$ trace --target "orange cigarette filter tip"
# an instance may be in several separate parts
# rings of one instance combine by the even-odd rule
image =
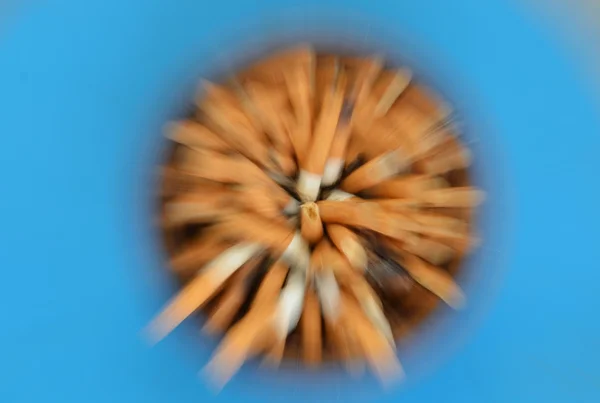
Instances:
[[[404,68],[392,71],[387,72],[381,76],[381,85],[385,87],[385,90],[375,106],[374,115],[376,117],[384,116],[390,109],[394,103],[398,98],[407,88],[412,79],[412,73],[408,68]]]
[[[272,169],[273,172],[279,172],[285,176],[290,177],[294,176],[298,168],[296,162],[291,155],[279,152],[278,150],[272,149],[268,151],[270,151],[270,157],[274,164],[275,168]]]
[[[252,120],[244,110],[243,103],[238,96],[235,89],[215,84],[206,80],[201,80],[196,102],[198,109],[202,112],[221,128],[230,128],[233,136],[245,134],[255,138],[261,138],[260,127],[255,126],[256,120]]]
[[[286,249],[294,235],[295,231],[285,223],[275,222],[269,219],[253,213],[239,213],[226,216],[222,221],[215,226],[222,234],[226,235],[230,238],[239,239],[249,242],[255,242],[266,246],[273,252],[277,254],[283,253]]]
[[[228,196],[230,192],[225,191],[221,192],[215,192],[203,194],[192,193],[186,194],[182,194],[169,201],[165,206],[165,226],[180,225],[190,223],[200,223],[217,221],[223,217],[236,212],[236,208],[225,201],[224,197]]]
[[[308,153],[311,139],[313,113],[315,93],[314,86],[314,64],[315,58],[313,54],[312,62],[307,66],[297,66],[285,74],[286,84],[289,94],[289,98],[293,108],[294,115],[288,128],[288,132],[298,161],[304,163]]]
[[[351,200],[345,201],[319,201],[318,203],[322,220],[326,223],[336,223],[352,227],[364,228],[393,238],[402,240],[411,232],[420,232],[422,229],[422,225],[404,215],[397,213],[392,213],[383,209],[373,202],[358,202]]]
[[[174,254],[170,261],[170,266],[173,271],[181,275],[191,275],[197,273],[202,267],[202,266],[227,250],[231,245],[219,238],[205,235],[196,240],[181,251]]]
[[[274,344],[269,348],[268,347],[265,353],[265,356],[262,362],[263,365],[273,368],[279,367],[284,355],[286,344],[286,338],[279,338],[274,340]]]
[[[304,66],[308,71],[314,63],[314,51],[311,46],[307,44],[303,44],[296,47],[279,52],[253,65],[248,69],[239,75],[240,81],[254,80],[269,84],[283,84],[285,81],[285,72],[290,70],[297,66]]]
[[[412,73],[407,69],[400,69],[395,71],[391,70],[384,71],[378,76],[367,95],[363,97],[357,107],[357,111],[356,118],[353,122],[358,132],[364,134],[369,131],[374,122],[375,122],[386,114],[397,99],[407,87],[412,77]]]
[[[403,253],[402,256],[405,269],[414,280],[437,296],[451,307],[455,309],[461,309],[465,304],[465,298],[464,294],[460,288],[455,282],[450,274],[444,270],[428,263],[418,257],[408,253]]]
[[[485,197],[485,192],[472,187],[454,187],[452,188],[429,190],[423,193],[420,198],[423,202],[434,207],[459,208],[465,208],[476,207],[484,201]]]
[[[161,313],[153,320],[148,329],[149,335],[153,341],[158,341],[169,333],[184,320],[202,306],[220,290],[226,280],[247,261],[262,250],[261,244],[242,243],[232,247],[207,264],[178,294],[169,301]]]
[[[431,155],[427,156],[417,163],[417,168],[426,173],[432,175],[441,175],[454,170],[463,169],[469,167],[472,162],[472,157],[471,152],[467,149],[456,144],[450,145],[444,144],[440,146],[441,150],[438,152]]]
[[[219,190],[225,187],[223,184],[188,174],[172,166],[168,166],[159,170],[158,174],[161,185],[160,188],[159,196],[169,198],[181,193],[195,192],[199,189],[206,189],[209,191]]]
[[[209,380],[212,386],[220,390],[237,372],[246,360],[268,349],[276,339],[275,332],[272,325],[275,315],[275,306],[271,305],[245,316],[242,320],[229,330],[210,361],[202,371]]]
[[[345,165],[345,158],[346,150],[351,134],[351,121],[353,105],[350,101],[346,101],[342,109],[327,161],[324,168],[322,182],[323,186],[331,186],[335,184],[341,176]]]
[[[315,127],[314,136],[312,137],[307,158],[301,168],[298,179],[298,184],[297,188],[298,192],[305,201],[315,201],[319,193],[323,174],[326,162],[332,145],[343,104],[346,79],[344,74],[340,71],[330,91],[326,92],[324,102]]]
[[[363,100],[367,97],[382,70],[384,62],[383,58],[376,56],[366,58],[358,57],[344,57],[341,61],[348,74],[349,87],[351,88],[350,98],[360,105]]]
[[[229,156],[211,151],[182,148],[177,155],[178,164],[184,172],[206,179],[223,183],[236,183],[240,184],[257,183],[271,183],[272,181],[260,168],[247,159],[238,155]]]
[[[396,149],[380,156],[368,162],[349,175],[341,184],[341,188],[345,191],[352,193],[357,193],[361,191],[372,187],[406,170],[410,167],[410,161],[404,149]]]
[[[317,365],[322,361],[321,310],[319,301],[314,289],[310,289],[306,292],[303,311],[300,324],[302,335],[302,351],[304,362],[311,366]]]
[[[206,99],[202,98],[197,101],[198,107],[208,119],[209,127],[214,128],[218,135],[233,148],[254,162],[266,168],[271,169],[273,164],[269,161],[268,146],[265,142],[265,139],[260,130],[255,127],[249,117],[242,109],[234,93],[208,82],[203,82],[207,95]],[[220,94],[217,96],[213,95],[214,91]],[[226,93],[221,96],[221,92]]]
[[[257,82],[252,82],[245,85],[248,94],[255,107],[256,113],[262,123],[271,142],[278,151],[283,154],[288,155],[292,155],[292,145],[289,137],[286,131],[284,120],[282,116],[287,106],[285,103],[282,103],[281,98],[287,101],[285,92],[285,88],[269,88],[262,84]]]
[[[256,186],[243,187],[234,197],[236,198],[236,202],[248,211],[253,212],[263,217],[277,221],[283,222],[284,218],[281,214],[282,210],[281,203],[275,195],[271,192],[269,187],[258,185]]]
[[[448,118],[453,112],[451,106],[425,86],[412,82],[406,89],[403,95],[402,104],[403,105],[407,104],[415,107],[435,120],[440,121]]]
[[[264,278],[251,305],[250,310],[241,321],[228,331],[217,352],[204,371],[215,387],[220,388],[239,370],[244,361],[263,351],[269,351],[273,345],[281,343],[273,326],[276,319],[276,305],[282,288],[288,273],[288,267],[282,260],[278,260],[273,265]]]
[[[375,374],[384,385],[390,385],[392,382],[403,379],[404,375],[403,368],[397,358],[393,347],[382,333],[378,331],[374,325],[369,320],[353,298],[345,294],[342,294],[342,300],[344,323],[348,330],[354,334],[362,350],[369,365]]]
[[[231,146],[228,144],[215,133],[203,125],[199,123],[189,120],[182,121],[174,122],[167,125],[165,132],[166,137],[173,141],[191,148],[196,148],[207,149],[222,152],[226,152],[231,151]]]
[[[391,199],[416,198],[424,192],[429,190],[442,188],[450,186],[447,181],[440,177],[434,177],[426,175],[408,174],[389,179],[367,189],[366,191],[370,197]]]
[[[405,251],[415,255],[435,265],[441,265],[447,263],[457,254],[455,250],[449,246],[441,242],[429,238],[416,235],[412,235],[401,241],[395,240],[388,238],[381,239],[382,243],[391,250],[400,253],[401,251]]]
[[[235,317],[247,297],[248,290],[247,279],[259,268],[264,256],[258,255],[247,262],[238,270],[226,284],[226,288],[223,294],[218,300],[215,306],[209,314],[207,321],[203,329],[206,333],[213,334],[222,333],[232,324]]]
[[[346,258],[355,270],[364,271],[367,264],[367,254],[365,249],[359,239],[358,235],[348,228],[338,224],[330,224],[326,227],[329,237],[333,243]]]
[[[323,225],[320,218],[318,206],[315,203],[311,202],[310,203],[306,203],[301,206],[301,233],[303,238],[310,244],[315,244],[320,241],[323,236]]]
[[[289,266],[280,259],[274,263],[267,273],[262,281],[255,297],[252,302],[251,309],[263,306],[268,303],[275,301],[281,290],[289,271]]]

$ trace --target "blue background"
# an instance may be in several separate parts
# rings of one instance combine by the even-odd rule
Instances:
[[[0,256],[4,276],[0,286],[0,402],[144,402],[222,400],[324,401],[377,399],[410,402],[600,402],[600,326],[596,318],[600,272],[597,153],[600,142],[596,97],[589,75],[589,59],[571,50],[558,29],[531,10],[503,0],[378,1],[374,6],[362,1],[265,1],[258,5],[249,3],[150,0],[60,1],[5,2],[0,7],[0,170],[2,177]],[[355,381],[330,369],[321,375],[285,370],[279,373],[247,368],[217,397],[196,376],[216,342],[199,336],[196,323],[188,323],[152,350],[141,340],[140,331],[174,288],[166,274],[152,225],[152,169],[160,158],[162,124],[182,113],[198,77],[235,65],[234,54],[245,54],[273,42],[314,37],[326,41],[329,33],[341,36],[366,45],[377,42],[392,55],[399,54],[458,106],[477,157],[477,183],[491,194],[480,221],[485,246],[470,260],[463,283],[471,299],[470,308],[459,314],[439,312],[440,324],[404,353],[409,382],[384,392],[370,379]]]

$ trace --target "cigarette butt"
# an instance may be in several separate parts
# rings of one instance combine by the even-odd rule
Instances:
[[[310,244],[316,244],[323,236],[323,226],[319,215],[319,211],[317,205],[311,202],[301,205],[301,233],[303,238]]]
[[[233,376],[241,367],[245,361],[268,347],[267,343],[273,340],[274,334],[272,324],[274,313],[274,307],[270,306],[245,317],[228,332],[210,361],[205,367],[203,372],[210,381],[213,386],[220,390]]]
[[[188,120],[170,123],[166,129],[166,137],[173,141],[192,148],[203,148],[213,150],[219,152],[226,152],[231,150],[231,146],[224,141],[216,134],[200,123]]]
[[[330,186],[336,183],[341,176],[345,163],[345,155],[348,142],[350,138],[351,128],[350,120],[351,118],[351,106],[347,106],[342,110],[333,140],[327,161],[324,168],[322,182],[324,186]]]
[[[242,188],[236,196],[236,202],[248,211],[256,213],[263,217],[279,221],[285,220],[281,214],[282,208],[276,196],[274,196],[269,187],[259,185]]]
[[[328,242],[323,242],[318,246],[322,246],[321,253],[321,257],[318,263],[321,264],[314,277],[318,297],[323,315],[326,321],[333,323],[338,321],[340,313],[340,289],[329,260],[329,254],[330,246]]]
[[[168,166],[161,169],[158,173],[161,184],[159,196],[169,198],[181,193],[190,193],[195,191],[198,189],[205,189],[210,192],[215,191],[222,190],[225,186],[221,183],[209,180],[192,175],[187,174],[178,169],[171,166]]]
[[[285,199],[286,204],[289,200],[289,195],[271,178],[261,169],[248,159],[238,156],[227,156],[213,152],[187,149],[182,149],[180,155],[180,164],[185,173],[204,179],[225,184],[238,184],[250,186],[259,185],[263,185],[269,188],[269,191],[275,199],[279,201]]]
[[[430,116],[436,120],[440,121],[448,118],[452,113],[451,107],[432,91],[424,85],[412,82],[405,91],[403,95],[403,101],[417,108]]]
[[[341,59],[341,62],[346,69],[349,77],[348,82],[351,89],[351,98],[358,104],[360,104],[368,94],[382,70],[384,62],[382,58],[378,56],[365,58],[361,57],[345,57]]]
[[[471,165],[472,159],[471,151],[463,147],[447,147],[442,151],[427,157],[418,162],[421,170],[428,174],[435,175],[440,175],[454,170],[467,168]]]
[[[367,318],[355,301],[350,296],[342,295],[342,302],[344,309],[344,322],[347,328],[355,334],[357,339],[370,367],[381,381],[387,386],[393,381],[404,378],[404,372],[393,348],[383,334],[381,334]]]
[[[419,223],[425,226],[438,227],[461,233],[466,233],[468,230],[468,224],[463,220],[457,218],[435,213],[425,212],[411,212],[406,214],[408,216]]]
[[[283,208],[283,213],[287,215],[291,215],[296,214],[300,211],[300,203],[296,199],[291,196],[290,195],[287,199]],[[279,203],[280,207],[283,203]]]
[[[422,205],[422,202],[416,199],[368,199],[372,202],[377,204],[382,208],[391,212],[410,213],[418,210]]]
[[[325,333],[329,343],[333,345],[335,352],[339,356],[345,361],[349,360],[350,356],[346,338],[344,336],[343,329],[340,319],[341,318],[340,291],[338,284],[334,275],[329,267],[323,268],[320,272],[316,273],[315,277],[318,295],[325,322]],[[329,247],[325,245],[325,250]]]
[[[358,275],[356,271],[352,267],[350,263],[344,255],[335,247],[328,243],[327,242],[327,247],[324,249],[323,260],[324,269],[332,272],[340,283],[352,282]]]
[[[470,233],[469,236],[461,237],[450,237],[442,235],[433,235],[428,237],[433,241],[440,243],[449,247],[454,251],[456,255],[463,256],[469,253],[481,243],[480,239]],[[412,253],[419,256],[417,253],[411,252]],[[435,262],[429,262],[435,264]]]
[[[340,68],[340,60],[334,56],[319,56],[317,58],[315,74],[315,94],[314,107],[316,111],[321,110],[325,99],[325,95],[331,87]]]
[[[363,153],[362,139],[355,135],[351,135],[347,145],[344,158],[345,160],[345,164],[346,168],[353,162],[359,159]]]
[[[460,220],[452,217],[446,217],[439,215],[424,213],[417,213],[411,212],[401,213],[397,212],[393,213],[396,220],[411,220],[414,224],[414,228],[402,227],[414,232],[429,236],[439,236],[451,238],[464,238],[468,237],[468,226]]]
[[[366,192],[369,196],[374,197],[390,199],[416,198],[424,192],[430,190],[444,188],[449,186],[447,182],[442,178],[425,175],[408,174],[395,178],[389,179],[367,189]]]
[[[218,334],[224,332],[233,321],[235,316],[243,303],[245,299],[246,295],[243,288],[239,286],[235,286],[227,289],[219,301],[217,306],[211,313],[203,329],[207,334]]]
[[[426,115],[414,107],[407,106],[395,110],[389,113],[389,120],[394,132],[402,134],[402,137],[407,148],[413,157],[421,156],[430,151],[432,147],[438,144],[436,140],[437,138],[430,135],[438,122],[431,117]]]
[[[294,269],[300,272],[308,272],[310,261],[310,251],[308,243],[304,239],[299,231],[295,231],[291,237],[284,239],[281,245],[282,252],[281,253],[281,258],[289,264]]]
[[[297,169],[296,163],[290,154],[282,153],[276,150],[271,150],[270,152],[271,158],[274,162],[276,167],[279,169],[282,174],[288,177],[292,176],[296,173]]]
[[[321,216],[322,221],[326,223],[336,223],[348,226],[367,229],[393,238],[402,240],[411,232],[418,232],[422,230],[422,225],[404,215],[389,212],[379,207],[376,203],[368,202],[358,202],[350,200],[341,202],[333,201],[320,201],[317,203]]]
[[[367,254],[357,235],[348,228],[338,224],[330,224],[326,226],[329,237],[333,243],[346,258],[355,270],[364,271],[367,264]]]
[[[228,249],[232,245],[218,238],[210,236],[203,236],[172,257],[170,261],[171,268],[177,273],[181,275],[191,275],[198,271],[202,266],[216,257]]]
[[[441,299],[454,309],[459,309],[463,307],[465,303],[465,297],[462,291],[452,278],[449,273],[440,268],[436,267],[409,253],[403,253],[404,267],[414,280],[430,291]]]
[[[405,247],[407,251],[417,256],[422,258],[436,266],[444,264],[451,260],[456,254],[455,250],[444,244],[433,239],[419,237],[410,242],[408,242]]]
[[[410,165],[410,161],[403,149],[398,149],[389,152],[368,162],[352,173],[342,181],[341,188],[345,191],[352,193],[356,193],[368,188],[370,188],[390,178],[407,169]]]
[[[254,104],[256,112],[270,140],[274,146],[280,153],[288,156],[292,154],[292,145],[289,137],[287,133],[284,121],[281,116],[283,105],[280,105],[281,101],[277,99],[282,97],[277,88],[268,88],[260,83],[252,82],[246,84],[247,93]]]
[[[485,198],[485,194],[483,191],[470,187],[456,187],[452,188],[428,190],[421,195],[420,198],[424,203],[433,207],[458,208],[466,208],[475,207],[482,203]]]
[[[328,187],[334,185],[341,176],[344,168],[345,163],[345,159],[343,158],[330,157],[327,161],[324,169],[324,173],[322,179],[322,186]]]
[[[346,362],[346,368],[350,375],[354,377],[359,377],[364,374],[365,369],[364,360],[364,355],[361,347],[355,332],[349,329],[345,329],[345,334],[347,341],[348,348],[350,357],[350,360]]]
[[[254,132],[252,128],[237,122],[231,118],[231,113],[227,110],[214,105],[209,104],[202,107],[203,111],[209,119],[209,124],[215,128],[220,137],[228,143],[233,148],[254,162],[268,169],[274,168],[269,157],[268,145],[261,141],[261,135]]]
[[[275,344],[273,344],[271,348],[268,349],[263,360],[263,364],[272,368],[277,368],[280,364],[282,360],[285,349],[286,343],[286,338],[281,338],[276,340],[275,339]]]
[[[317,296],[313,290],[308,289],[305,296],[304,307],[301,319],[302,343],[303,360],[309,365],[313,366],[319,364],[322,359],[321,321],[321,313],[319,301]]]
[[[371,160],[394,149],[402,148],[406,150],[409,155],[417,154],[413,150],[413,144],[409,139],[407,134],[404,133],[402,128],[396,127],[392,120],[387,118],[365,123],[361,120],[359,110],[353,115],[352,130],[352,136],[350,144],[345,158],[350,159],[359,154],[363,156],[366,161]],[[376,137],[371,134],[377,133]]]
[[[282,84],[285,80],[284,73],[298,65],[311,66],[313,62],[314,52],[312,48],[308,45],[299,45],[297,47],[276,53],[271,56],[252,66],[240,75],[241,81],[251,80],[255,80],[270,84]]]
[[[223,294],[209,314],[206,323],[202,330],[210,334],[214,334],[223,333],[232,323],[240,308],[246,299],[248,291],[246,281],[256,270],[263,260],[263,256],[258,255],[247,262],[235,273],[228,282],[225,290]]]
[[[263,280],[252,303],[252,308],[259,307],[271,301],[275,301],[280,292],[286,278],[289,270],[288,266],[283,261],[279,260],[275,262],[266,275]]]
[[[369,320],[382,335],[387,339],[391,346],[395,349],[395,343],[391,327],[382,309],[382,305],[381,301],[375,292],[367,282],[364,277],[358,276],[351,286],[352,292],[358,300],[363,311]]]
[[[201,80],[201,84],[197,95],[196,104],[200,111],[210,118],[216,123],[223,127],[234,129],[230,135],[237,135],[244,133],[251,136],[255,139],[264,139],[261,133],[262,126],[255,126],[257,120],[253,120],[245,110],[243,104],[244,100],[239,97],[239,91],[235,89],[240,87],[229,88],[212,83],[206,80]]]
[[[348,363],[352,361],[352,356],[350,350],[349,344],[341,320],[333,321],[325,319],[325,326],[326,330],[325,333],[327,338],[330,345],[332,345],[335,353],[338,358],[345,363]]]
[[[356,195],[336,189],[332,191],[331,191],[325,200],[330,201],[341,201],[352,200],[356,201],[356,200],[360,201],[361,199],[356,196]]]
[[[262,249],[259,244],[242,243],[232,247],[206,265],[195,278],[190,281],[166,306],[160,314],[153,320],[148,329],[149,335],[156,343],[169,333],[184,320],[219,291],[223,284],[234,272],[254,255]]]
[[[238,210],[224,201],[226,196],[231,194],[226,192],[215,192],[203,194],[196,193],[192,193],[180,195],[169,201],[165,206],[165,225],[170,226],[191,223],[200,223],[216,221],[227,215],[235,213]]]
[[[303,305],[307,281],[307,267],[303,268],[296,266],[292,266],[286,283],[282,290],[277,303],[276,317],[274,325],[279,339],[285,339],[296,327],[299,322],[302,312]]]
[[[345,82],[345,78],[342,74],[337,80],[333,89],[326,93],[322,109],[316,124],[314,134],[311,140],[308,156],[301,167],[298,183],[298,193],[303,197],[305,201],[312,201],[316,200],[321,184],[322,176],[335,134],[337,125],[342,108]]]
[[[315,246],[310,258],[309,270],[311,274],[317,273],[323,270],[325,264],[326,254],[329,253],[329,249],[331,246],[327,238],[324,238]]]
[[[215,225],[216,229],[230,238],[259,243],[269,248],[277,253],[283,253],[294,235],[294,230],[284,223],[274,222],[257,214],[241,212],[222,217],[222,221]]]
[[[385,115],[397,99],[407,87],[412,77],[412,73],[407,69],[401,69],[397,70],[390,70],[382,71],[377,78],[372,86],[371,91],[365,96],[357,106],[357,112],[353,124],[359,133],[364,133],[368,131],[375,122]]]
[[[294,119],[293,127],[288,128],[297,159],[302,163],[305,161],[311,139],[313,101],[314,95],[311,88],[311,74],[300,66],[286,73],[285,77],[291,103],[294,110]]]
[[[302,200],[308,202],[317,200],[320,190],[322,178],[322,174],[315,174],[301,169],[299,175],[297,183],[297,190],[299,195]]]
[[[269,141],[265,133],[264,134],[265,129],[261,120],[260,112],[249,95],[246,89],[237,77],[233,76],[228,79],[236,96],[241,108],[250,122],[259,140],[264,143]]]
[[[247,159],[239,156],[228,156],[209,151],[188,149],[181,149],[179,155],[179,164],[184,172],[209,180],[224,183],[250,184],[255,183],[274,184],[264,171]]]
[[[456,255],[456,251],[454,249],[447,245],[434,239],[413,235],[415,236],[408,237],[402,242],[396,240],[388,239],[383,240],[384,245],[385,245],[393,251],[398,252],[403,250],[415,255],[437,266],[444,264],[451,260]]]
[[[396,100],[406,89],[412,79],[412,72],[408,69],[402,68],[395,71],[384,72],[380,77],[375,86],[382,86],[386,89],[376,105],[374,112],[374,117],[380,117],[386,114]]]

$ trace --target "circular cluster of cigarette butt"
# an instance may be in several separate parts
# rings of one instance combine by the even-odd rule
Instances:
[[[200,308],[205,312],[205,332],[225,334],[205,372],[217,386],[226,383],[247,359],[263,354],[265,362],[276,366],[284,357],[298,359],[310,366],[337,361],[354,373],[366,365],[384,382],[403,376],[395,345],[432,311],[439,300],[456,309],[464,305],[464,295],[453,279],[463,258],[478,242],[472,230],[474,208],[483,200],[483,193],[469,185],[468,170],[472,156],[459,139],[451,108],[429,89],[413,79],[410,69],[387,69],[381,57],[350,57],[315,53],[310,46],[299,46],[273,55],[228,78],[221,84],[202,81],[193,117],[169,124],[165,134],[173,142],[170,159],[161,170],[161,227],[170,257],[170,269],[181,279],[182,287],[148,328],[155,340],[163,337]]]

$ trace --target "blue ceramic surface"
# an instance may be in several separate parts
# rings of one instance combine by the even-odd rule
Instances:
[[[600,122],[583,55],[571,52],[554,27],[516,3],[503,0],[404,1],[301,1],[266,1],[259,3],[139,0],[66,1],[0,3],[0,170],[2,177],[0,256],[4,273],[0,296],[0,402],[127,402],[266,401],[539,402],[600,402],[600,326],[595,318],[600,277],[598,238],[600,194],[596,177]],[[352,50],[379,49],[396,62],[405,62],[455,104],[464,121],[465,135],[476,155],[475,182],[490,195],[480,214],[479,229],[486,243],[467,263],[460,280],[470,298],[469,308],[459,314],[441,309],[400,352],[408,374],[407,383],[383,392],[373,379],[355,380],[333,369],[317,373],[288,369],[275,373],[249,365],[216,397],[197,376],[217,341],[201,336],[192,320],[152,350],[141,340],[140,331],[175,288],[165,271],[164,257],[153,225],[153,168],[161,160],[161,127],[184,112],[199,76],[212,77],[270,48],[301,40]]]

